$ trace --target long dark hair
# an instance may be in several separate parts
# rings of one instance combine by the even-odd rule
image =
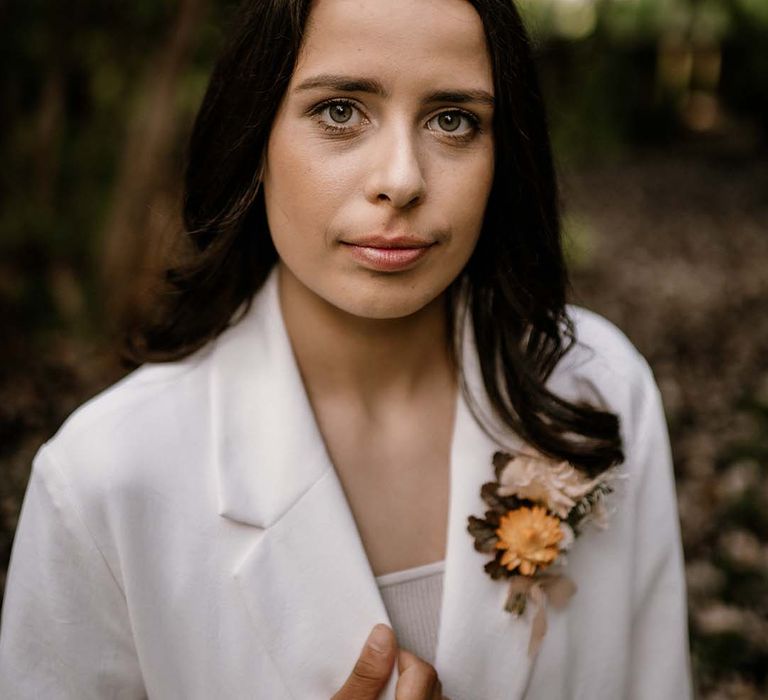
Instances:
[[[546,119],[528,35],[512,0],[470,0],[483,21],[493,69],[496,104],[494,117],[495,175],[478,244],[463,272],[448,290],[454,324],[461,297],[471,315],[485,388],[498,418],[525,440],[550,456],[566,459],[593,475],[623,460],[618,418],[615,414],[562,399],[546,389],[545,382],[574,341],[573,327],[566,313],[567,274],[562,253],[558,191]],[[183,220],[188,247],[186,259],[167,270],[164,288],[152,315],[126,329],[125,355],[135,362],[176,360],[195,351],[230,326],[238,309],[247,309],[253,294],[261,287],[278,258],[268,228],[260,181],[262,161],[274,116],[290,81],[312,0],[246,0],[236,14],[233,31],[215,67],[191,134],[185,177]],[[453,343],[458,368],[460,344]]]

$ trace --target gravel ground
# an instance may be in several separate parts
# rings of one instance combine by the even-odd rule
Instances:
[[[623,163],[563,175],[563,190],[574,265],[574,301],[601,313],[621,327],[650,362],[662,392],[671,432],[688,578],[690,619],[694,667],[700,698],[768,698],[768,161],[745,161],[728,157],[654,153]]]

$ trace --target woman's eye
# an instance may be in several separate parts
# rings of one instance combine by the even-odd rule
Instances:
[[[434,130],[441,131],[449,135],[453,138],[466,138],[475,134],[479,129],[479,120],[473,115],[467,112],[456,110],[442,112],[429,120],[428,125],[434,122],[436,127],[428,127]],[[464,126],[462,128],[462,122],[464,122]]]
[[[316,106],[311,112],[324,131],[334,134],[349,134],[367,121],[360,109],[355,103],[347,100],[338,99],[331,101],[327,101]],[[427,121],[427,128],[457,141],[468,141],[481,131],[479,119],[471,113],[462,110],[455,109],[443,111]]]
[[[341,123],[347,123],[351,118],[353,113],[352,108],[349,104],[341,103],[336,103],[328,106],[329,115],[334,122]]]
[[[440,127],[446,131],[451,132],[455,131],[460,126],[462,117],[456,113],[447,112],[437,116],[437,121]]]
[[[318,121],[325,130],[335,132],[348,131],[357,126],[363,121],[359,116],[355,119],[356,114],[359,110],[353,103],[344,100],[330,101],[319,105],[313,110],[312,114],[319,117]]]

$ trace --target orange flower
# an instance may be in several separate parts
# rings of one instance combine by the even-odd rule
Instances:
[[[547,515],[546,508],[535,506],[531,508],[523,507],[508,512],[500,518],[500,527],[495,531],[499,539],[495,548],[505,550],[500,563],[511,571],[519,567],[520,572],[527,576],[533,575],[538,567],[544,568],[553,562],[559,554],[558,544],[564,535],[560,527],[560,519]]]

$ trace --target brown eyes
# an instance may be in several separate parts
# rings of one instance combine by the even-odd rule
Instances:
[[[340,135],[350,135],[355,129],[368,121],[362,114],[356,104],[348,100],[336,99],[321,103],[311,110],[311,115],[318,117],[317,122],[327,132]],[[473,138],[480,130],[480,121],[473,113],[459,109],[451,109],[439,113],[427,121],[427,128],[443,134],[456,141],[467,141]]]

